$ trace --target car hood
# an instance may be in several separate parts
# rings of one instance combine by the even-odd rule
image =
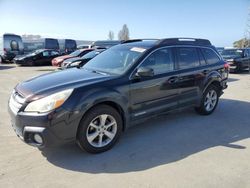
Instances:
[[[57,92],[67,89],[75,88],[80,87],[94,83],[111,79],[113,76],[96,73],[83,69],[73,68],[71,69],[49,73],[39,76],[23,82],[19,84],[16,86],[16,90],[28,100],[29,100],[35,96],[38,98]]]
[[[64,60],[69,58],[73,58],[72,57],[71,55],[62,55],[64,56],[60,56],[53,59],[58,60],[62,60],[60,59]]]
[[[32,58],[35,56],[33,55],[21,55],[23,56],[19,56],[15,58],[13,59],[19,61],[20,61]]]

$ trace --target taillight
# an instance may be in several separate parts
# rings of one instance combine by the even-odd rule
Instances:
[[[224,67],[226,70],[229,70],[230,66],[229,64],[225,62]]]

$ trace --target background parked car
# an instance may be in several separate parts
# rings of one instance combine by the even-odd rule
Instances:
[[[50,49],[58,51],[60,50],[59,43],[57,39],[51,38],[42,38],[40,39],[24,40],[24,50],[25,48],[24,52],[26,53],[30,53],[40,49]]]
[[[14,58],[14,63],[16,63],[18,65],[28,65],[32,66],[39,65],[51,65],[51,60],[59,55],[59,52],[55,50],[45,49],[41,49],[43,50],[37,50],[34,52],[18,58]]]
[[[53,59],[52,60],[52,65],[54,66],[58,66],[60,67],[63,62],[64,61],[71,58],[75,58],[80,57],[86,54],[91,51],[93,50],[91,49],[79,49],[81,50],[77,50],[68,55],[65,55],[57,57]]]
[[[61,69],[64,69],[76,67],[80,67],[87,63],[90,60],[104,51],[106,50],[104,49],[96,49],[86,54],[80,58],[79,59],[75,59],[70,61],[64,61],[62,64]]]
[[[230,67],[230,71],[239,72],[243,70],[243,69],[250,68],[250,48],[239,49],[235,48],[233,49],[224,49],[221,54],[224,59],[225,60],[229,63]]]
[[[221,55],[222,51],[223,53],[224,47],[216,47],[216,49]]]
[[[69,54],[73,52],[77,49],[77,44],[75,40],[71,39],[66,39],[64,40],[58,40],[59,44],[59,46],[61,54]]]
[[[82,49],[91,48],[91,45],[79,45],[78,44],[77,49]]]
[[[22,39],[19,35],[11,34],[5,34],[1,37],[0,38],[0,56],[1,62],[11,62],[15,57],[19,55],[23,55],[24,51],[24,48]]]
[[[213,113],[223,92],[227,88],[228,66],[208,40],[204,39],[185,39],[173,38],[167,39],[147,41],[139,40],[126,41],[122,44],[109,49],[92,59],[81,69],[71,69],[67,71],[59,71],[34,78],[18,84],[11,94],[9,102],[9,111],[13,128],[16,133],[25,143],[41,148],[76,141],[83,150],[93,153],[100,153],[112,148],[119,138],[124,130],[133,124],[165,113],[185,107],[194,107],[199,114],[206,115]]]

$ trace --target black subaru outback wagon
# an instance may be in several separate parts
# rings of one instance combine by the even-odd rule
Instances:
[[[90,61],[83,67],[46,74],[26,81],[19,84],[14,89],[9,101],[9,109],[13,127],[17,135],[25,142],[31,145],[42,148],[75,140],[83,150],[94,153],[102,152],[111,148],[117,141],[125,129],[135,122],[169,111],[188,106],[194,107],[198,113],[205,115],[211,114],[217,106],[219,97],[227,86],[228,66],[208,40],[202,39],[171,38],[159,40],[129,40],[107,50]]]

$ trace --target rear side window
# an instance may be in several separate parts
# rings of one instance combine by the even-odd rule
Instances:
[[[156,75],[166,73],[174,70],[174,63],[172,54],[172,50],[169,48],[165,48],[167,49],[161,49],[154,52],[148,57],[145,60],[140,67],[146,67],[151,68],[154,70],[154,74]]]
[[[201,49],[203,54],[205,58],[207,63],[210,64],[214,64],[220,61],[220,59],[216,53],[212,50],[211,49],[207,49],[203,48],[204,49]]]
[[[59,55],[59,52],[55,51],[51,51],[51,55],[53,56],[54,55]]]
[[[46,57],[50,56],[50,55],[49,51],[45,51],[42,53],[44,57]]]
[[[190,47],[184,47],[180,48],[177,48],[178,64],[179,69],[184,69],[196,67],[200,65],[199,60],[199,58],[198,53],[196,48]]]

